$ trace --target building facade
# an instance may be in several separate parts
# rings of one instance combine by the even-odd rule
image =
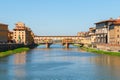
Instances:
[[[15,43],[20,43],[29,44],[33,44],[34,42],[34,36],[32,35],[34,35],[31,29],[25,26],[27,25],[23,24],[25,23],[19,22],[15,24],[15,28],[13,30],[13,39]]]
[[[13,32],[12,31],[8,31],[8,43],[13,43]]]
[[[0,23],[0,43],[7,43],[8,41],[8,26],[9,25],[5,24]]]
[[[81,37],[85,37],[89,36],[89,32],[79,32],[78,31],[77,36]]]
[[[112,19],[108,19],[110,20],[107,20],[95,23],[96,25],[96,33],[95,31],[96,37],[96,43],[105,43],[105,44],[109,43],[109,26],[114,22],[116,21]]]
[[[82,38],[80,41],[82,43],[87,44],[91,44],[91,36],[89,35],[89,31],[87,32],[78,32],[77,35],[78,36]]]
[[[114,23],[110,25],[109,34],[109,44],[111,44],[120,45],[120,19],[117,19],[115,23],[114,21]]]
[[[96,28],[95,27],[91,27],[90,29],[89,27],[89,34],[91,42],[91,44],[97,43],[96,42],[96,34],[95,36]]]

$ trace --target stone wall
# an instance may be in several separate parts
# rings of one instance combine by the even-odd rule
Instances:
[[[120,45],[107,44],[98,44],[96,45],[98,49],[110,51],[120,51]]]
[[[35,44],[27,44],[29,45],[22,44],[17,44],[11,43],[13,44],[0,44],[0,52],[4,51],[11,50],[23,47],[27,47],[30,48],[30,49],[35,47],[39,45]]]
[[[12,50],[17,48],[24,47],[24,44],[15,44],[11,43],[13,44],[0,44],[0,52],[10,50]]]

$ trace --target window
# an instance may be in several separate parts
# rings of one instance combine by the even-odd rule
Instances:
[[[118,43],[119,45],[119,42]]]
[[[119,35],[117,35],[117,38],[119,38]]]
[[[119,29],[116,31],[119,32]]]

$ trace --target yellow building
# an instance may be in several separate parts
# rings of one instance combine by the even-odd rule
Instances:
[[[13,43],[13,32],[12,31],[8,31],[8,43]]]
[[[6,43],[8,40],[8,26],[9,25],[5,24],[0,23],[0,43]]]
[[[91,38],[89,37],[84,37],[81,39],[81,43],[87,44],[91,44]]]
[[[90,37],[89,32],[79,32],[78,31],[77,36],[81,37],[81,38],[80,42],[86,44],[91,44],[91,35]]]
[[[92,44],[96,42],[96,36],[95,31],[96,33],[96,28],[95,27],[91,27],[90,29],[89,27],[89,35],[91,39],[91,42]]]
[[[85,37],[89,36],[89,32],[79,32],[78,31],[77,36],[81,37]]]
[[[34,42],[34,34],[30,28],[26,27],[26,25],[24,23],[20,22],[19,22],[15,24],[15,28],[12,30],[14,30],[13,33],[13,40],[17,43],[31,44],[35,43]]]

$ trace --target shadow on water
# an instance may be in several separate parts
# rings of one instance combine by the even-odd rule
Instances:
[[[66,47],[61,44],[53,44],[49,47],[52,48],[64,48]],[[36,48],[46,48],[46,46],[44,45],[40,45]],[[70,45],[69,48],[78,48],[76,46]]]
[[[87,52],[82,52],[81,54],[81,50],[75,46],[71,45],[70,44],[70,48],[65,48],[65,47],[61,45],[55,44],[56,45],[51,45],[51,47],[50,48],[46,48],[45,45],[41,45],[36,48],[35,51],[37,50],[39,52],[40,51],[45,52],[49,54],[52,54],[51,57],[62,57],[63,55],[63,57],[67,56],[68,57],[74,56],[79,57],[85,57],[83,56],[87,57],[85,56],[89,57],[93,56],[93,57],[98,55],[96,54],[89,53]],[[63,53],[64,51],[64,55]],[[84,53],[84,54],[83,55],[83,53]],[[55,54],[55,55],[54,56],[54,54]],[[50,57],[50,56],[49,55],[49,57]]]

